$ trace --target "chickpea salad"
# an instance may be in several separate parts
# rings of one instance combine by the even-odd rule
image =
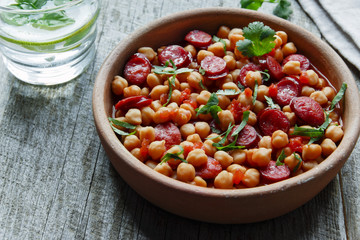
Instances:
[[[198,186],[222,189],[234,189],[254,187],[278,182],[300,174],[317,166],[336,149],[343,136],[340,102],[345,93],[347,85],[343,84],[338,93],[328,80],[313,66],[307,57],[298,52],[295,45],[284,31],[275,31],[261,22],[253,22],[242,28],[230,28],[226,26],[220,26],[215,36],[200,30],[192,30],[179,40],[180,44],[162,46],[157,49],[142,47],[128,59],[121,76],[115,76],[111,86],[114,97],[114,116],[108,120],[124,146],[132,155],[155,171],[174,179]]]

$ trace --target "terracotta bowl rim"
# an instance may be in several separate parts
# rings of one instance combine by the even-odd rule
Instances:
[[[310,181],[315,181],[323,176],[328,171],[339,165],[343,165],[351,153],[356,143],[360,130],[360,104],[359,91],[351,73],[344,62],[333,49],[316,36],[304,29],[290,22],[274,16],[254,11],[234,8],[216,7],[203,8],[184,11],[172,14],[158,19],[145,26],[138,29],[121,41],[111,52],[105,60],[100,69],[97,75],[93,91],[93,115],[98,132],[104,142],[113,148],[114,151],[121,161],[133,168],[140,174],[142,174],[156,182],[174,190],[183,191],[193,194],[199,194],[209,197],[214,197],[241,198],[251,196],[259,196],[267,194],[285,191],[298,185]],[[315,168],[294,177],[273,184],[251,188],[239,189],[229,189],[231,190],[199,187],[170,178],[154,171],[130,154],[121,143],[111,128],[107,119],[109,115],[106,113],[104,105],[105,89],[106,84],[104,80],[107,76],[108,71],[122,50],[133,40],[154,28],[189,17],[199,15],[213,15],[218,13],[225,14],[241,14],[259,19],[259,21],[268,21],[281,27],[292,28],[299,34],[301,34],[308,38],[312,38],[314,45],[322,47],[326,58],[331,62],[335,63],[343,72],[343,82],[347,83],[348,87],[345,98],[345,104],[350,101],[349,96],[352,97],[351,101],[357,104],[348,104],[347,109],[354,116],[347,125],[351,126],[351,131],[345,129],[343,139],[335,151],[324,161]],[[120,155],[127,158],[128,159],[121,159]]]

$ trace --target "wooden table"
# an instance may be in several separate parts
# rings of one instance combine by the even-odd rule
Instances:
[[[193,1],[183,0],[138,0],[134,1],[102,0],[102,9],[98,21],[97,54],[93,63],[84,74],[70,83],[52,87],[37,87],[22,83],[11,75],[5,68],[0,60],[0,227],[0,239],[360,239],[360,165],[356,162],[360,157],[360,148],[359,143],[344,167],[334,180],[315,198],[300,208],[284,216],[260,223],[237,225],[221,225],[199,222],[179,217],[164,211],[146,201],[131,189],[114,170],[101,145],[94,126],[91,108],[91,100],[94,80],[102,62],[116,44],[134,30],[157,18],[182,10],[212,6],[239,7],[241,1],[221,0]],[[318,29],[302,10],[296,1],[292,1],[294,12],[290,21],[320,36]],[[271,13],[273,6],[266,3],[260,11]],[[357,79],[358,85],[360,73],[349,65]]]

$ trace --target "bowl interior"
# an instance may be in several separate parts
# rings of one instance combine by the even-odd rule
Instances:
[[[108,56],[98,74],[94,88],[93,99],[93,112],[96,126],[103,145],[113,164],[122,177],[140,194],[155,204],[171,212],[184,216],[205,221],[227,223],[253,222],[281,215],[303,204],[317,194],[338,172],[350,154],[355,144],[359,134],[359,123],[360,111],[358,107],[360,102],[358,90],[350,72],[345,64],[341,59],[330,47],[315,36],[303,29],[277,17],[241,9],[215,8],[207,8],[178,13],[158,20],[136,31],[121,42]],[[138,48],[145,46],[156,48],[166,45],[179,43],[190,30],[199,29],[215,35],[219,26],[224,25],[241,28],[254,21],[262,21],[276,31],[281,30],[287,32],[290,41],[294,42],[299,52],[309,58],[312,64],[328,78],[337,90],[343,82],[348,83],[344,104],[344,138],[336,151],[317,167],[298,176],[270,185],[247,189],[231,190],[223,190],[197,187],[164,176],[150,169],[131,155],[122,145],[110,127],[107,117],[111,116],[113,105],[111,93],[111,81],[115,75],[122,75],[123,68],[129,57],[136,52]],[[238,212],[229,208],[238,201],[243,201],[243,208],[254,208],[257,204],[259,211],[267,212],[254,217],[250,214],[245,214],[244,218],[234,217]],[[288,203],[277,207],[282,209],[274,211],[265,207],[259,207],[260,201],[277,201],[284,197],[299,195],[299,191],[303,192],[301,197],[296,197]],[[185,196],[192,200],[207,199],[208,203],[205,207],[190,208],[186,205]],[[210,213],[205,211],[215,204],[222,204],[228,200],[229,209],[224,209]],[[155,196],[162,191],[170,191],[172,196],[167,197],[175,202],[170,203]],[[151,182],[147,188],[138,183],[132,174],[136,174]],[[177,210],[182,205],[181,211]],[[255,200],[260,198],[264,200]]]

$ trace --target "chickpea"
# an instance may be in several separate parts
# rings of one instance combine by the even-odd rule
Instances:
[[[228,166],[226,170],[231,173],[234,174],[239,170],[244,174],[246,171],[247,170],[246,167],[242,166],[238,164],[230,164],[232,165]]]
[[[274,39],[275,47],[276,48],[277,48],[281,47],[282,43],[283,45],[282,38],[277,35],[275,35],[275,41]]]
[[[198,118],[204,121],[209,121],[213,118],[212,117],[210,113],[206,114],[200,114],[199,113]],[[200,105],[199,108],[199,110],[203,108],[205,105]]]
[[[294,126],[296,123],[296,118],[297,120],[295,113],[293,112],[285,112],[285,114],[288,119],[290,123],[290,126]]]
[[[238,77],[239,76],[241,67],[239,69],[238,64],[237,62],[237,64],[236,69],[230,72],[230,73],[232,77],[232,78],[236,80]]]
[[[147,77],[147,84],[148,84],[150,88],[154,88],[155,86],[162,85],[163,83],[162,79],[157,75],[153,73],[149,73]]]
[[[283,31],[278,31],[277,30],[276,35],[280,37],[282,41],[282,44],[286,44],[288,39],[287,33]]]
[[[245,39],[243,35],[242,34],[238,34],[234,33],[235,34],[229,34],[228,38],[230,41],[230,46],[229,50],[233,50],[235,49],[235,56],[237,55],[236,52],[237,49],[234,47],[236,47],[236,42],[240,41],[238,40],[243,40]]]
[[[215,178],[214,180],[214,184],[215,188],[224,189],[232,189],[233,187],[233,174],[228,172],[225,170],[224,170],[218,174]]]
[[[223,38],[228,38],[228,36],[230,32],[230,28],[226,26],[220,26],[216,35],[218,36],[216,37]]]
[[[195,167],[199,167],[207,163],[207,160],[208,158],[204,150],[200,149],[195,149],[191,151],[190,151],[186,159],[188,163],[193,165]]]
[[[178,154],[180,155],[178,155],[180,158],[184,158],[184,154],[180,154],[181,150],[179,146],[172,146],[171,148],[166,151],[166,153],[169,153]],[[179,165],[182,161],[177,159],[170,159],[166,162],[171,166],[174,167],[174,168]]]
[[[311,161],[309,161],[303,162],[302,167],[303,170],[306,171],[307,171],[317,166],[318,166],[318,165],[317,161],[313,160]]]
[[[202,90],[202,88],[200,84],[201,81],[204,82],[204,78],[203,77],[200,73],[196,72],[191,72],[188,77],[187,80],[187,81],[191,87],[198,90]]]
[[[219,105],[221,109],[225,109],[229,106],[231,102],[229,98],[229,97],[223,95],[219,95],[218,97],[219,101],[219,104],[217,105]]]
[[[210,133],[211,130],[209,124],[206,122],[199,122],[195,123],[195,130],[198,135],[199,133],[199,136],[203,139],[207,137]]]
[[[314,160],[321,156],[322,150],[321,146],[317,144],[311,144],[309,145],[304,145],[302,148],[302,159],[305,161],[309,161]]]
[[[291,61],[287,62],[283,67],[283,70],[282,70],[285,74],[292,75],[299,75],[301,72],[300,66],[300,62],[298,61]]]
[[[150,97],[154,100],[159,100],[162,94],[168,94],[169,88],[168,86],[163,85],[160,85],[156,86],[152,89],[150,93]]]
[[[135,148],[140,147],[140,145],[141,143],[139,138],[135,135],[130,135],[126,136],[123,142],[124,147],[128,150],[130,151]]]
[[[238,101],[239,100],[241,105],[244,106],[250,106],[254,105],[252,103],[253,98],[252,94],[251,96],[247,96],[249,95],[245,94],[245,91],[243,92],[239,95]]]
[[[223,91],[224,90],[228,89],[233,90],[236,92],[239,92],[240,91],[237,85],[233,82],[226,82],[228,83],[224,83],[222,86]]]
[[[126,122],[127,122],[134,125],[140,125],[142,122],[142,118],[141,111],[138,109],[129,109],[127,113],[125,114]]]
[[[208,101],[211,95],[211,93],[209,91],[205,90],[204,90],[200,92],[200,96],[199,94],[196,98],[197,103],[200,105],[206,105],[206,104]]]
[[[148,96],[150,92],[149,88],[145,87],[141,89],[140,95],[144,96]]]
[[[191,115],[191,119],[196,119],[196,114],[195,110],[191,105],[187,103],[184,103],[180,105],[180,109],[184,109],[190,111]]]
[[[265,96],[269,96],[269,88],[265,85],[259,85],[258,88],[257,96],[257,100],[262,101],[260,102],[264,102],[266,101]]]
[[[161,140],[163,141],[155,141],[151,142],[148,149],[148,153],[150,157],[154,160],[160,160],[160,159],[165,151],[166,151],[165,140]]]
[[[141,93],[141,88],[139,86],[135,85],[130,85],[132,86],[126,87],[123,89],[124,98],[130,97],[133,96],[139,96]]]
[[[255,149],[248,149],[246,152],[246,157],[247,163],[251,166],[256,166],[256,163],[252,161],[252,156],[254,152]]]
[[[151,140],[149,141],[152,142],[155,140],[155,129],[153,127],[149,126],[147,127],[142,127],[139,132],[140,140],[141,142],[145,139]]]
[[[292,111],[290,105],[285,105],[282,110],[283,112],[287,112],[291,113]]]
[[[297,52],[297,49],[294,44],[295,43],[289,42],[287,43],[282,47],[282,51],[284,56],[289,56],[287,55],[293,54]]]
[[[311,87],[305,85],[305,86],[302,87],[301,94],[303,96],[307,96],[309,97],[314,91],[315,93],[315,89]]]
[[[157,124],[167,122],[171,120],[171,109],[170,109],[166,107],[162,107],[156,111],[153,117],[153,121]]]
[[[146,160],[146,156],[143,156],[140,151],[140,148],[135,148],[131,150],[130,153],[135,157],[142,162],[144,162]]]
[[[208,49],[207,50],[211,52],[216,56],[220,57],[224,57],[225,53],[224,48],[224,46],[222,42],[216,42],[212,44],[208,47]]]
[[[180,81],[176,78],[175,78],[172,85],[172,89],[180,89]],[[165,80],[164,83],[165,86],[169,86],[169,80]]]
[[[184,182],[190,182],[194,180],[195,176],[195,169],[193,165],[186,163],[183,162],[179,164],[177,168],[177,179]]]
[[[226,168],[233,163],[233,157],[226,152],[224,151],[218,151],[214,154],[214,158],[220,163],[223,168]]]
[[[274,147],[277,148],[282,148],[286,146],[289,143],[288,136],[286,133],[281,130],[277,130],[272,134],[272,138],[271,142]]]
[[[210,138],[213,142],[218,143],[221,139],[221,138],[218,134],[214,133],[210,134],[208,137],[209,140]]]
[[[199,186],[202,187],[207,187],[207,182],[199,176],[196,176],[192,182],[190,183],[193,185]]]
[[[113,81],[112,82],[112,92],[116,95],[121,95],[123,92],[124,88],[128,87],[128,83],[126,79],[122,77],[118,76],[115,76]]]
[[[326,140],[325,138],[321,144],[322,152],[322,154],[325,156],[329,156],[332,152],[336,150],[336,145],[330,138],[326,138]]]
[[[158,163],[152,160],[149,160],[145,162],[146,163],[144,164],[152,169],[154,169],[157,165]],[[139,155],[140,153],[140,148],[139,150]]]
[[[315,71],[311,70],[307,70],[306,73],[309,79],[308,85],[309,84],[311,86],[316,86],[318,84],[319,78]]]
[[[330,125],[326,130],[325,132],[325,136],[326,138],[330,138],[332,141],[336,143],[341,140],[344,134],[344,133],[341,127],[339,126],[334,125]]]
[[[318,80],[318,82],[316,86],[315,87],[315,88],[320,89],[324,88],[325,86],[326,88],[327,82],[326,83],[325,79],[319,77]]]
[[[197,53],[197,52],[196,48],[192,45],[188,44],[190,45],[185,46],[184,49],[188,52],[190,52],[193,58],[195,58]]]
[[[155,58],[157,54],[156,53],[151,47],[142,47],[138,49],[138,52],[144,54],[149,61],[152,62]]]
[[[237,62],[236,60],[236,68],[239,69],[239,70],[247,64],[251,62],[247,59],[245,58],[241,59],[240,58]],[[237,77],[239,75],[238,73]],[[238,78],[233,78],[236,79]]]
[[[262,77],[260,72],[256,71],[255,72],[253,71],[248,71],[245,78],[246,85],[253,89],[254,89],[255,83],[256,81],[259,87],[260,84],[261,86],[262,81]]]
[[[225,60],[226,64],[227,67],[230,71],[235,69],[236,67],[236,61],[234,57],[229,55],[227,55],[222,58]]]
[[[219,118],[220,122],[220,127],[224,132],[227,129],[230,123],[233,124],[235,123],[235,120],[233,114],[228,110],[224,110],[217,113],[217,114]]]
[[[249,110],[249,116],[247,124],[252,125],[250,126],[254,126],[257,122],[257,117],[256,115],[253,111]]]
[[[289,167],[289,169],[293,171],[298,165],[298,169],[300,169],[302,166],[302,160],[300,163],[300,158],[299,154],[295,153],[296,154],[298,158],[295,157],[294,154],[292,154],[288,156],[284,159],[284,163]]]
[[[209,140],[205,140],[203,144],[203,148],[206,154],[207,155],[213,157],[216,151],[217,151],[216,147],[215,147],[211,144],[215,143],[213,141],[208,139]]]
[[[280,63],[281,62],[282,62],[284,57],[283,54],[282,50],[279,48],[275,50],[275,52],[274,57],[276,61]]]
[[[257,186],[260,182],[260,174],[258,170],[253,168],[250,168],[249,170],[248,168],[244,174],[244,178],[242,179],[242,183],[247,187],[253,187]]]
[[[156,101],[152,101],[152,104],[151,102],[150,106],[155,112],[161,108],[162,106],[161,102],[158,100],[154,100]]]
[[[334,122],[338,121],[339,119],[339,114],[335,111],[333,111],[329,113],[329,118]]]
[[[257,114],[260,113],[264,108],[265,110],[265,104],[262,102],[258,100],[256,100],[254,105],[252,111]]]
[[[166,176],[171,177],[173,175],[173,171],[171,167],[170,167],[168,163],[161,163],[163,164],[159,164],[153,169],[156,171]]]
[[[327,104],[328,100],[325,94],[323,93],[325,92],[320,91],[316,91],[311,94],[310,93],[310,98],[311,98],[317,102],[321,105]]]
[[[240,149],[235,149],[237,150],[233,150],[230,155],[233,157],[233,162],[234,164],[232,165],[237,164],[244,164],[246,160],[246,150]]]
[[[329,101],[332,101],[336,94],[335,90],[333,88],[329,87],[324,87],[321,91],[323,92]]]
[[[195,126],[193,124],[189,123],[185,124],[180,127],[180,132],[183,138],[187,138],[190,134],[191,135],[195,133]]]
[[[202,60],[207,56],[214,56],[214,53],[211,52],[206,50],[200,50],[198,53],[197,58],[197,62],[200,63],[201,63]]]
[[[188,88],[191,90],[192,90],[192,89],[189,84],[190,83],[184,82],[183,81],[180,85],[180,90],[183,91]]]
[[[255,149],[252,156],[252,160],[257,166],[262,167],[266,167],[269,163],[271,159],[271,157],[272,149],[262,148],[258,148],[260,149]]]
[[[196,134],[189,135],[186,140],[187,141],[194,143],[202,142],[200,137],[199,134],[195,133]]]
[[[185,149],[194,149],[194,143],[187,141],[182,141],[179,145],[183,147]],[[188,153],[189,152],[185,151],[184,152],[185,159],[187,157]]]

